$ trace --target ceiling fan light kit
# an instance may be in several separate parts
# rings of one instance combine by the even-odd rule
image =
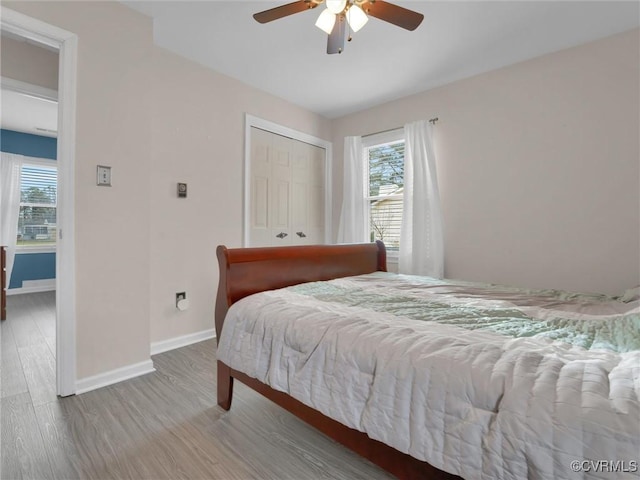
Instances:
[[[354,4],[349,7],[346,13],[346,17],[349,24],[351,28],[354,33],[359,31],[368,21],[368,17],[358,5]]]
[[[347,0],[326,0],[326,6],[328,10],[332,13],[337,15],[338,14],[342,13],[345,9],[347,4]]]
[[[331,34],[335,24],[336,20],[336,14],[332,13],[328,8],[322,11],[315,24],[316,26],[328,34]]]
[[[351,32],[358,32],[368,21],[369,15],[411,31],[415,30],[420,24],[424,18],[422,14],[382,0],[300,0],[270,9],[253,15],[254,19],[260,23],[267,23],[277,19],[317,7],[321,3],[326,3],[326,9],[322,11],[314,24],[328,34],[327,54],[342,53],[346,34],[345,23],[348,23]]]

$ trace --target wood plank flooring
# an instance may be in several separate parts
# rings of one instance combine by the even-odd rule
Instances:
[[[53,293],[9,296],[8,318],[0,327],[2,346],[0,418],[0,478],[5,479],[351,479],[386,479],[393,478],[377,467],[334,442],[237,381],[232,409],[226,412],[216,405],[215,340],[210,340],[152,357],[157,372],[81,395],[62,398],[55,397],[55,313],[52,324],[45,318],[55,310]]]

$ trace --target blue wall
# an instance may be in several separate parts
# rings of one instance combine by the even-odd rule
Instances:
[[[16,254],[14,264],[9,285],[9,289],[16,288],[21,288],[23,280],[30,280],[51,279],[55,278],[56,269],[55,264],[55,253],[31,253],[27,254]]]
[[[10,130],[0,129],[0,151],[10,153],[19,154],[32,157],[52,159],[56,161],[57,155],[57,139],[53,138],[12,131]]]
[[[56,160],[57,154],[57,139],[2,129],[0,129],[0,151],[5,152],[40,158],[44,158]],[[30,253],[28,254],[16,254],[12,273],[9,284],[9,289],[21,288],[23,280],[55,279],[55,253]]]

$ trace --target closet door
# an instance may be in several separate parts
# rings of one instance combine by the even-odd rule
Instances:
[[[295,141],[293,145],[293,160],[291,172],[292,196],[292,207],[291,224],[294,237],[291,242],[294,244],[304,244],[311,243],[308,234],[309,180],[310,175],[309,171],[310,165],[310,145],[301,142]]]
[[[272,145],[270,158],[271,168],[270,194],[271,200],[270,213],[271,221],[270,225],[271,229],[271,245],[289,245],[292,243],[291,220],[291,182],[293,147],[293,140],[274,134],[270,134],[272,137]]]
[[[251,131],[250,185],[249,212],[249,246],[262,246],[295,245],[324,243],[324,209],[325,191],[324,187],[325,153],[324,149],[253,127]]]
[[[294,235],[292,244],[318,244],[324,242],[324,168],[325,154],[324,149],[295,140],[292,170],[292,213],[291,228]]]
[[[274,244],[271,240],[270,217],[271,197],[270,199],[271,167],[270,158],[272,147],[272,134],[256,128],[251,128],[251,138],[250,187],[249,230],[250,246],[268,246]]]

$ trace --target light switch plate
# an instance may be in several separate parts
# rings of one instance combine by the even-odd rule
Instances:
[[[111,186],[111,167],[107,166],[97,165],[97,186]]]

